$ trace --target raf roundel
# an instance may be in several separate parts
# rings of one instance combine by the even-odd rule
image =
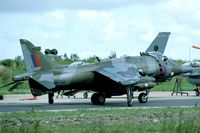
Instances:
[[[158,46],[156,44],[154,47],[155,52],[156,51],[158,51]]]

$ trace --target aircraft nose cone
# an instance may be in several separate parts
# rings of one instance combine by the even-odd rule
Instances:
[[[192,68],[190,67],[180,66],[176,66],[172,68],[172,71],[171,76],[176,75],[184,74],[192,71]]]

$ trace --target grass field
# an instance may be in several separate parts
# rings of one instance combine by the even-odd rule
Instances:
[[[172,79],[172,80],[165,82],[161,83],[153,88],[152,87],[152,91],[172,91],[174,87],[175,82],[175,78]],[[195,86],[189,83],[188,83],[186,78],[182,78],[182,90],[185,91],[193,91],[195,88]]]
[[[42,132],[49,133],[60,133],[73,132],[77,133],[82,132],[88,133],[89,132],[95,132],[99,133],[110,132],[116,133],[120,132],[127,133],[136,133],[140,132],[157,133],[200,133],[200,107],[194,107],[192,108],[148,108],[132,109],[128,108],[122,109],[112,109],[84,110],[72,111],[50,112],[35,112],[34,110],[30,112],[8,113],[0,113],[0,133],[38,133]]]

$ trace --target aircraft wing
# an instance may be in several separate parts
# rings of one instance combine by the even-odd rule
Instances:
[[[122,59],[123,60],[115,61],[111,61],[111,63],[104,66],[96,70],[96,72],[104,76],[109,78],[114,81],[122,84],[123,85],[131,85],[136,84],[139,80],[140,82],[140,78],[139,73],[136,67],[132,64],[128,63],[124,60]]]

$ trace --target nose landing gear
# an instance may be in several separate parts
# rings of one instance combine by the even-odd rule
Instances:
[[[127,87],[127,103],[128,107],[132,107],[133,105],[133,91],[131,87]]]
[[[54,98],[53,100],[54,94],[55,93],[49,93],[48,96],[48,102],[49,104],[53,104],[54,102]]]
[[[146,103],[148,100],[148,95],[149,91],[147,89],[146,92],[144,92],[140,93],[138,97],[138,101],[141,103]]]

